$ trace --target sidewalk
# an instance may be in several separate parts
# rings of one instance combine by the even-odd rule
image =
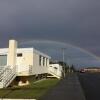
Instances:
[[[78,79],[76,74],[70,74],[72,75],[67,75],[65,79],[61,80],[61,82],[53,89],[40,99],[41,100],[85,100],[85,96],[84,95],[81,87]]]

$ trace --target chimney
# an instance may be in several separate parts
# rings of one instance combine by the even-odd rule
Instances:
[[[11,68],[15,67],[16,63],[16,59],[17,47],[17,41],[15,40],[9,40],[9,46],[8,50],[7,63],[8,66],[11,66]]]

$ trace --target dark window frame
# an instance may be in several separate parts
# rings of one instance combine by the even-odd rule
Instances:
[[[24,55],[21,53],[17,53],[17,57],[22,57]]]
[[[39,64],[41,67],[41,63],[42,57],[43,56],[39,55]]]

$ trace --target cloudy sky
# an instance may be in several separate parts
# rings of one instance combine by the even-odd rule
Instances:
[[[100,56],[100,38],[100,10],[100,1],[98,0],[0,0],[0,47],[6,47],[9,39],[13,38],[19,41],[19,44],[27,45],[32,46],[32,45],[41,50],[42,50],[47,53],[54,57],[54,58],[60,56],[58,57],[62,56],[57,54],[54,52],[59,50],[57,48],[67,47],[66,53],[67,57],[68,55],[72,56],[68,58],[74,58],[74,62],[79,62],[79,59],[82,59],[80,62],[84,63],[83,58],[86,60],[85,63],[86,65],[89,61],[89,63],[93,63],[99,65],[100,65],[99,61],[95,60],[94,61],[95,57],[93,56],[96,55],[96,56]],[[69,47],[71,50],[67,51]],[[83,55],[88,55],[88,57],[86,56]],[[90,53],[92,53],[95,55],[93,55]],[[52,55],[56,54],[55,55],[55,56]],[[68,45],[73,45],[71,46]],[[72,49],[70,48],[73,47]]]

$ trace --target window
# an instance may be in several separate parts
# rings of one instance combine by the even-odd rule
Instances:
[[[48,58],[46,58],[46,67],[48,64]]]
[[[45,66],[45,57],[43,57],[43,66]]]
[[[47,63],[46,58],[40,55],[39,58],[39,65],[42,66],[46,66]]]
[[[18,53],[17,56],[18,57],[22,57],[22,53]]]
[[[42,57],[40,54],[39,59],[39,64],[41,67],[41,63]]]
[[[4,66],[7,65],[7,55],[0,55],[0,66]]]
[[[59,69],[56,67],[54,67],[54,69]]]

